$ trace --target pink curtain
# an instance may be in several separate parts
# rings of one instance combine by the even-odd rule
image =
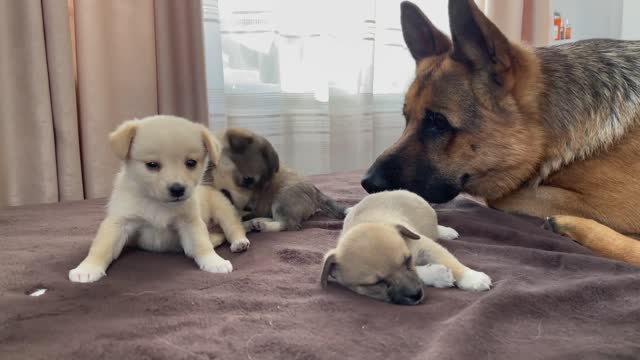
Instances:
[[[480,8],[500,29],[511,41],[523,41],[536,46],[549,45],[549,33],[551,26],[551,22],[549,10],[549,0],[475,0]]]
[[[123,120],[161,113],[183,116],[207,124],[208,116],[206,94],[201,2],[197,0],[108,0],[54,0],[36,1],[17,0],[0,2],[0,53],[5,54],[0,64],[0,183],[0,206],[75,200],[108,196],[119,164],[110,151],[107,142],[107,134]]]

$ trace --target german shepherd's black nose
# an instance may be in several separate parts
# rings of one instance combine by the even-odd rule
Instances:
[[[383,175],[381,171],[375,171],[371,172],[368,172],[361,181],[361,186],[370,194],[380,192],[389,189],[389,184]]]

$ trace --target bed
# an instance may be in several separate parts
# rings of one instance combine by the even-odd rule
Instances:
[[[231,254],[225,246],[218,252],[232,261],[235,272],[223,276],[199,271],[192,260],[177,254],[156,254],[130,249],[108,269],[108,276],[95,284],[71,284],[66,273],[83,259],[103,214],[105,199],[0,209],[0,359],[429,359],[539,359],[640,358],[640,269],[598,257],[576,243],[543,230],[539,219],[503,214],[462,196],[437,208],[441,224],[456,228],[462,237],[442,243],[468,265],[491,275],[496,287],[482,294],[452,289],[427,289],[425,303],[416,307],[392,305],[365,298],[333,285],[324,290],[319,285],[322,255],[335,244],[342,223],[318,216],[306,223],[303,231],[272,234],[250,234],[251,248],[247,253]],[[312,177],[316,184],[344,204],[353,204],[365,195],[359,184],[361,171]],[[28,296],[38,289],[47,289],[42,296]]]

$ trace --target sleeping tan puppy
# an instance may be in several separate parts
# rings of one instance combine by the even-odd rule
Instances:
[[[210,241],[206,224],[201,218],[198,202],[194,192],[199,183],[208,160],[217,162],[219,157],[219,145],[204,126],[177,117],[160,115],[125,122],[110,134],[109,140],[113,151],[122,161],[122,167],[116,178],[105,218],[101,224],[87,256],[78,266],[69,272],[69,279],[74,282],[94,282],[105,276],[105,272],[110,263],[119,256],[124,246],[136,246],[145,250],[162,252],[171,251],[182,251],[188,256],[193,258],[202,270],[217,273],[227,273],[233,270],[231,263],[217,255]]]
[[[446,249],[433,240],[438,239],[453,239],[458,237],[456,230],[438,225],[436,213],[427,202],[416,194],[403,190],[381,192],[366,196],[361,202],[348,210],[337,246],[326,254],[321,277],[322,286],[326,287],[328,280],[334,281],[362,295],[396,304],[415,305],[424,299],[423,284],[436,287],[450,287],[455,285],[464,290],[481,291],[490,289],[492,283],[490,277],[483,273],[471,269],[461,263]]]

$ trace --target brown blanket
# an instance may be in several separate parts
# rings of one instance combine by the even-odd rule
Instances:
[[[219,253],[233,262],[235,272],[223,276],[199,271],[193,261],[181,255],[128,251],[108,269],[108,276],[96,284],[71,284],[66,273],[83,259],[103,214],[104,201],[94,201],[0,209],[0,359],[435,359],[541,359],[640,358],[640,269],[597,257],[571,241],[542,230],[540,220],[506,215],[461,198],[439,208],[441,223],[458,229],[462,238],[442,243],[467,264],[492,276],[496,286],[489,292],[475,293],[452,289],[428,289],[425,303],[415,307],[391,305],[364,298],[332,285],[325,291],[318,286],[322,254],[334,244],[342,224],[318,217],[307,223],[304,231],[273,234],[252,234],[249,252],[231,255],[225,245]],[[316,183],[343,203],[352,204],[363,196],[357,173],[314,177]],[[48,291],[38,298],[25,295],[37,287]]]

